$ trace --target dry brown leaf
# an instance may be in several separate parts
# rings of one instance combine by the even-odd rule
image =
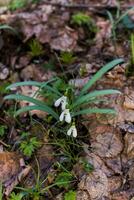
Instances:
[[[43,69],[43,67],[33,64],[29,65],[23,69],[22,70],[20,75],[23,80],[32,80],[41,82],[46,81],[50,79],[54,76],[56,75],[56,73],[48,70],[47,71]]]
[[[127,133],[124,138],[125,140],[125,147],[124,151],[126,154],[129,160],[130,159],[134,159],[134,134]]]
[[[111,176],[113,177],[109,177],[108,180],[108,184],[109,192],[111,193],[119,189],[122,185],[122,177],[120,176]]]
[[[121,141],[121,138],[120,138],[118,133],[117,130],[114,130],[114,132],[106,132],[102,134],[100,134],[96,137],[96,141],[94,142],[92,142],[91,147],[95,150],[93,151],[101,157],[104,157],[111,158],[116,156],[122,151],[123,145]]]
[[[76,31],[66,26],[63,30],[60,30],[57,36],[58,37],[53,38],[50,44],[52,49],[64,51],[70,51],[74,50],[77,44],[78,35]]]
[[[90,196],[89,195],[86,191],[80,190],[77,191],[77,195],[76,199],[79,200],[91,200]]]
[[[116,174],[122,174],[122,163],[120,157],[120,156],[115,157],[117,158],[109,158],[108,160],[108,157],[105,161],[105,162],[110,169]]]
[[[24,160],[17,154],[14,152],[0,152],[0,182],[3,184],[4,188],[4,193],[8,196],[13,189],[19,182],[22,178],[28,174],[30,170],[30,166],[25,166]]]
[[[128,95],[125,96],[125,98],[123,106],[128,109],[134,109],[134,91],[130,91]]]
[[[125,191],[121,191],[123,192],[118,192],[111,194],[111,195],[110,199],[113,200],[129,200],[130,198],[129,199],[129,194]]]
[[[104,43],[105,40],[111,37],[111,28],[112,28],[111,24],[109,20],[106,20],[102,18],[98,18],[98,20],[96,24],[99,30],[96,35],[95,40],[96,44],[96,48],[102,49],[101,48],[103,47]]]
[[[81,190],[85,192],[86,191],[91,199],[92,200],[99,200],[106,196],[108,196],[108,180],[106,175],[100,170],[96,170],[98,171],[94,171],[86,176],[83,176],[81,182],[79,184],[78,189],[79,187],[78,191]]]
[[[99,156],[94,153],[90,153],[89,151],[85,153],[89,154],[86,156],[86,158],[87,162],[93,165],[94,169],[97,170],[101,170],[108,176],[114,175],[113,174],[112,170],[107,167],[104,162]]]

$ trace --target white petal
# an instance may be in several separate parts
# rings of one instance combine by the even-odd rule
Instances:
[[[59,119],[61,121],[65,120],[64,119],[65,113],[65,111],[63,111],[60,116]]]
[[[69,111],[66,111],[65,116],[65,121],[68,123],[72,122],[71,121],[71,116],[69,110],[70,109],[66,109]]]
[[[59,99],[55,101],[54,106],[57,107],[61,104],[62,99],[60,97]]]
[[[72,128],[71,128],[67,131],[67,135],[70,136],[72,133]]]
[[[77,130],[75,126],[73,129],[73,134],[72,132],[73,136],[73,137],[77,137]]]
[[[61,106],[62,110],[65,110],[66,108],[67,102],[63,101],[65,102],[61,102]]]

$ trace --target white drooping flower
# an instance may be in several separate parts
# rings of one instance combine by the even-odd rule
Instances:
[[[64,109],[59,118],[60,122],[61,121],[65,120],[68,124],[69,123],[71,122],[71,115],[69,111],[69,109],[65,109],[65,111]]]
[[[66,108],[67,103],[68,105],[67,101],[67,97],[63,95],[63,96],[56,100],[54,104],[55,107],[57,107],[61,105],[62,110],[65,110]]]
[[[68,131],[67,130],[67,134],[68,136],[72,135],[73,137],[77,137],[77,130],[75,126],[76,125],[72,125]]]

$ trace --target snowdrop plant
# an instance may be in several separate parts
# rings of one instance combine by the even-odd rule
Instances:
[[[121,59],[117,59],[113,61],[112,61],[101,68],[84,86],[78,94],[76,94],[75,90],[76,89],[69,86],[71,85],[66,84],[65,91],[60,90],[54,87],[53,88],[52,82],[53,83],[58,79],[56,78],[55,78],[44,83],[45,82],[28,81],[15,83],[8,86],[7,89],[18,88],[16,87],[27,85],[35,86],[39,88],[37,93],[41,94],[40,93],[41,90],[49,91],[50,94],[54,95],[53,103],[51,106],[47,104],[47,102],[40,101],[37,94],[32,97],[27,96],[20,94],[13,94],[5,96],[5,100],[10,100],[10,99],[22,101],[26,101],[31,103],[33,104],[19,109],[19,110],[16,111],[15,115],[18,115],[24,112],[30,111],[33,110],[40,110],[45,112],[52,116],[55,121],[61,126],[61,130],[64,126],[64,130],[66,127],[66,134],[69,136],[77,137],[77,133],[78,131],[76,127],[75,122],[77,125],[77,116],[79,116],[93,113],[108,114],[116,114],[115,110],[111,109],[103,108],[93,107],[94,104],[100,100],[103,100],[99,97],[106,95],[115,94],[119,94],[121,93],[117,90],[113,89],[109,89],[99,90],[90,91],[92,86],[101,78],[104,74],[115,66],[122,63],[124,61]]]

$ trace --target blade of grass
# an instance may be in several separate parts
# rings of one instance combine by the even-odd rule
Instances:
[[[11,94],[13,95],[8,95],[3,98],[6,100],[13,99],[14,100],[18,100],[30,102],[38,106],[43,107],[41,108],[46,110],[44,111],[50,114],[55,118],[58,119],[58,115],[57,114],[52,108],[48,106],[43,102],[38,100],[31,97],[26,96],[17,94]]]
[[[27,81],[14,83],[6,87],[6,90],[21,86],[35,86],[41,88],[39,89],[46,88],[48,90],[49,90],[55,93],[59,96],[62,96],[62,94],[56,89],[48,85],[48,83],[50,83],[56,80],[56,78],[52,79],[46,82],[42,82],[32,81]]]
[[[80,96],[82,96],[87,90],[91,88],[94,83],[102,77],[102,75],[104,75],[107,71],[111,69],[115,66],[123,62],[123,59],[117,59],[113,61],[112,61],[109,63],[105,65],[91,78],[83,88],[80,93]]]
[[[42,82],[32,81],[27,81],[19,82],[11,84],[5,88],[8,90],[9,89],[15,88],[13,87],[24,86],[28,86],[26,85],[32,86],[43,87],[47,84],[52,82],[56,80],[56,78],[55,78],[53,79],[52,79],[46,82]]]
[[[111,89],[106,89],[108,90],[103,90],[90,92],[90,93],[81,97],[78,97],[78,100],[77,98],[74,104],[72,104],[71,108],[73,108],[81,104],[89,103],[87,102],[89,101],[93,98],[95,98],[99,96],[107,95],[112,94],[120,94],[121,92],[117,90]]]
[[[85,114],[91,114],[95,113],[104,114],[116,114],[117,112],[113,109],[108,109],[94,108],[89,108],[91,109],[86,109],[76,112],[73,114],[72,113],[72,117]]]
[[[8,25],[4,24],[2,25],[0,25],[0,30],[5,29],[10,30],[17,35],[18,35],[17,31],[15,29]]]
[[[15,116],[18,116],[20,114],[28,111],[37,110],[43,111],[49,113],[47,114],[51,114],[57,121],[59,118],[59,116],[55,113],[49,110],[45,107],[34,105],[30,106],[27,106],[20,109],[15,112]]]

